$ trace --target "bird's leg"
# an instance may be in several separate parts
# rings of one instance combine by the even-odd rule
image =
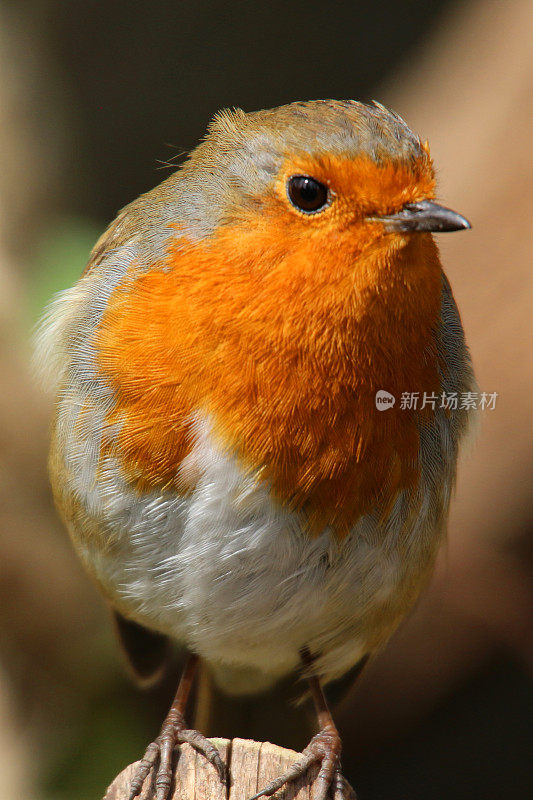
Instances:
[[[145,779],[159,760],[155,777],[155,800],[166,800],[171,784],[173,772],[172,757],[175,745],[187,742],[202,754],[216,769],[222,782],[226,782],[226,768],[215,746],[199,732],[186,727],[184,714],[198,664],[198,657],[190,654],[185,665],[174,700],[164,721],[159,735],[147,748],[130,786],[129,800],[132,800],[140,794]]]
[[[316,782],[317,786],[313,800],[324,800],[332,787],[334,795],[344,796],[344,780],[342,776],[340,766],[341,740],[330,711],[319,680],[316,676],[311,675],[308,680],[310,690],[318,720],[319,731],[302,752],[300,757],[283,775],[269,783],[264,789],[253,796],[250,800],[256,800],[263,796],[269,797],[287,784],[295,781],[303,776],[311,764],[320,762],[321,766]],[[308,650],[304,649],[301,653],[302,663],[308,668],[312,667],[312,658]]]

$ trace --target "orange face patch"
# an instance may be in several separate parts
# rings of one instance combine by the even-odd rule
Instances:
[[[191,449],[194,437],[191,419],[196,412],[209,414],[217,441],[271,483],[277,500],[304,513],[313,532],[331,524],[341,536],[379,501],[390,504],[400,489],[413,485],[417,478],[419,441],[416,413],[399,409],[401,392],[438,391],[439,373],[434,336],[440,309],[441,269],[435,244],[429,235],[384,235],[381,224],[365,218],[398,210],[405,203],[433,195],[433,177],[426,164],[377,166],[365,158],[358,162],[339,158],[321,161],[301,159],[289,162],[259,211],[243,208],[242,217],[219,229],[212,238],[194,243],[177,234],[164,263],[125,279],[113,295],[94,340],[100,369],[117,391],[117,401],[108,423],[120,423],[119,439],[110,444],[140,486],[174,486],[187,491],[190,476],[180,473],[180,464]],[[325,212],[308,217],[291,208],[285,193],[286,177],[295,173],[308,174],[329,184],[334,201]],[[375,393],[382,388],[398,398],[395,407],[384,412],[376,410]]]
[[[306,155],[296,158],[287,158],[276,185],[277,193],[284,195],[286,179],[292,174],[309,175],[330,187],[335,199],[330,211],[316,216],[316,224],[328,223],[329,218],[351,220],[372,216],[382,216],[400,210],[405,203],[434,198],[435,179],[431,160],[425,149],[419,159],[412,162],[389,162],[378,164],[369,157],[361,156],[355,160],[332,155],[315,158]]]

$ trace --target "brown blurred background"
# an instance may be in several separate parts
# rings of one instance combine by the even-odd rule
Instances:
[[[484,412],[478,440],[462,460],[448,541],[431,588],[408,621],[336,711],[345,742],[344,767],[363,800],[511,799],[530,796],[533,775],[532,498],[533,427],[531,423],[533,266],[529,251],[533,208],[533,6],[529,0],[458,2],[410,0],[358,3],[227,1],[150,3],[38,0],[0,2],[0,630],[0,800],[89,800],[99,797],[118,769],[137,758],[157,729],[172,692],[173,678],[158,691],[141,695],[127,682],[103,607],[73,555],[53,511],[46,475],[46,445],[50,404],[33,381],[29,361],[30,330],[48,297],[77,279],[94,240],[120,207],[167,176],[170,165],[196,143],[216,109],[229,105],[251,110],[294,100],[327,97],[376,98],[395,108],[430,143],[440,176],[440,198],[472,220],[473,231],[439,240],[470,344],[481,389],[499,394],[495,410]]]

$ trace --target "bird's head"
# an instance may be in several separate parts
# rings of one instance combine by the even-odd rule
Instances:
[[[184,212],[189,233],[194,237],[209,237],[231,229],[231,235],[246,231],[251,246],[257,246],[262,235],[268,237],[272,254],[279,246],[285,255],[312,248],[319,260],[334,248],[340,261],[344,255],[353,261],[371,247],[382,258],[411,242],[413,233],[451,231],[471,227],[464,217],[435,203],[435,177],[427,143],[422,143],[398,115],[378,104],[368,105],[353,101],[310,101],[247,114],[239,109],[219,113],[210,125],[205,140],[193,153],[180,176],[184,198],[188,205]]]
[[[297,296],[318,313],[330,303],[353,317],[363,316],[376,293],[390,297],[389,310],[407,299],[417,309],[420,295],[440,294],[441,269],[432,233],[469,228],[467,219],[435,202],[435,177],[429,150],[398,115],[378,104],[368,105],[354,101],[309,101],[258,112],[224,111],[215,116],[203,141],[171,181],[177,201],[176,267],[179,273],[184,244],[207,254],[204,264],[197,257],[198,271],[203,287],[210,271],[218,284],[225,270],[229,284],[242,286],[243,311],[273,320],[272,305],[286,316],[301,314]],[[404,298],[406,285],[413,290]],[[388,322],[395,328],[393,315]]]

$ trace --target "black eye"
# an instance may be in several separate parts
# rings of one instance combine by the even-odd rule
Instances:
[[[287,186],[287,190],[289,198],[293,205],[301,211],[308,213],[314,213],[323,209],[328,203],[328,190],[326,186],[312,177],[301,175],[297,175],[289,178]]]

